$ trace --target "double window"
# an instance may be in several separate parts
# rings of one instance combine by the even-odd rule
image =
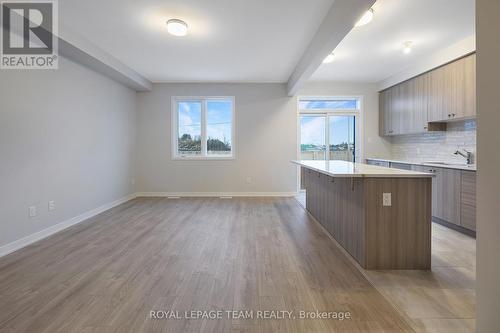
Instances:
[[[234,130],[234,97],[172,97],[172,150],[174,159],[232,159],[234,156],[234,143],[235,139]]]

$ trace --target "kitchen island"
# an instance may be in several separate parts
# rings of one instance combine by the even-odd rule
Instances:
[[[304,180],[306,191],[306,209],[347,252],[365,269],[431,269],[431,212],[432,174],[343,161],[291,161],[304,169]]]

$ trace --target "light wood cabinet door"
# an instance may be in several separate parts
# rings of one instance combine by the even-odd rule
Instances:
[[[403,82],[399,85],[398,94],[398,110],[397,108],[398,116],[398,121],[395,129],[393,125],[393,130],[399,134],[405,134],[412,133],[413,129],[412,119],[414,111],[413,107],[413,103],[414,83],[414,79]]]
[[[410,86],[409,88],[410,94],[409,121],[409,128],[408,133],[420,133],[427,132],[428,128],[428,103],[430,74],[423,74],[409,81]]]
[[[380,134],[383,136],[389,136],[394,134],[393,127],[392,129],[393,124],[392,119],[393,121],[393,113],[392,115],[393,107],[393,93],[394,89],[390,88],[389,89],[382,91],[379,96],[380,100],[379,99],[380,127]]]
[[[379,96],[380,128],[381,135],[386,136],[417,133],[422,133],[427,131],[427,116],[428,102],[427,102],[429,86],[429,76],[425,74],[387,89],[381,92]]]
[[[433,202],[433,216],[450,223],[460,225],[461,186],[461,171],[452,169],[440,168],[433,168],[435,175],[436,175],[433,180],[433,190],[432,188],[433,196],[432,200]]]
[[[462,171],[461,190],[461,226],[468,229],[476,231],[476,172],[470,171]]]
[[[388,136],[389,134],[390,127],[390,123],[388,115],[389,91],[388,90],[384,90],[379,93],[379,135],[382,136]]]
[[[442,121],[447,120],[450,113],[448,104],[449,98],[449,89],[446,88],[447,81],[449,80],[450,75],[449,66],[444,66],[434,70],[430,72],[430,80],[429,101],[428,118],[429,122],[438,121]]]
[[[457,118],[468,118],[476,116],[476,55],[474,54],[464,58],[460,60],[460,69],[461,77],[459,88],[457,95],[460,104],[454,117]]]
[[[428,121],[433,122],[446,121],[474,117],[476,114],[476,56],[473,54],[436,69],[430,72],[430,81],[429,102]]]

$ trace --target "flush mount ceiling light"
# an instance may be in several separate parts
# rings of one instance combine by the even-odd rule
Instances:
[[[409,54],[412,50],[411,45],[412,47],[412,41],[405,41],[403,44],[403,53],[405,54]]]
[[[374,14],[374,11],[371,7],[361,18],[356,24],[355,26],[357,27],[365,25],[371,22],[373,18]]]
[[[171,34],[175,36],[183,36],[187,35],[188,30],[188,26],[187,23],[179,19],[171,19],[167,21],[167,31]]]
[[[333,52],[331,53],[327,56],[324,58],[323,63],[326,64],[330,63],[334,61],[335,57],[334,53]]]

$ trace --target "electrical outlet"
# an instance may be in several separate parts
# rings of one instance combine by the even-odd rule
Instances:
[[[55,210],[55,201],[49,201],[48,204],[48,210],[51,211]]]
[[[29,209],[29,217],[35,217],[37,214],[37,210],[36,206],[30,206]]]
[[[392,206],[391,193],[383,193],[383,206]]]

